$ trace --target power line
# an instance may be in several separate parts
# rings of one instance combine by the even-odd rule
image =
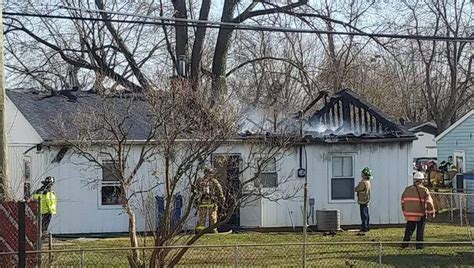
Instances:
[[[175,24],[171,22],[167,23],[168,22],[156,22],[137,20],[110,19],[97,18],[87,17],[69,16],[61,15],[36,14],[27,13],[11,12],[3,12],[3,16],[8,16],[17,17],[15,16],[24,17],[35,17],[42,18],[61,19],[74,20],[91,21],[108,22],[127,23],[134,24],[157,25],[174,26]],[[218,28],[217,26],[213,28]]]
[[[436,39],[442,41],[457,41],[474,42],[474,37],[457,37],[435,36],[413,35],[385,34],[370,33],[358,32],[359,33],[351,32],[344,32],[330,31],[307,29],[302,29],[286,27],[272,26],[249,25],[230,22],[218,22],[206,20],[187,19],[179,18],[174,18],[154,16],[112,11],[108,11],[95,9],[86,9],[59,5],[58,8],[93,13],[102,13],[127,16],[138,17],[155,20],[179,22],[189,22],[197,24],[203,24],[217,26],[228,26],[235,29],[248,30],[273,31],[280,32],[312,33],[321,34],[348,35],[357,36],[376,37],[410,39],[429,40],[433,41]]]
[[[109,14],[143,18],[154,21],[116,19],[106,18],[108,19],[77,16],[54,15],[17,12],[2,12],[6,16],[35,17],[44,18],[89,21],[95,21],[138,24],[153,25],[175,26],[175,22],[183,22],[184,26],[198,27],[203,27],[215,29],[226,29],[271,32],[300,33],[334,35],[339,35],[356,36],[376,38],[411,39],[412,40],[437,41],[466,42],[467,43],[474,43],[474,37],[454,37],[438,36],[416,35],[385,34],[375,33],[353,32],[330,31],[310,29],[304,29],[285,27],[252,25],[227,22],[217,22],[213,21],[189,19],[162,17],[135,14],[109,11],[84,9],[67,7],[62,8],[93,13],[105,13]]]

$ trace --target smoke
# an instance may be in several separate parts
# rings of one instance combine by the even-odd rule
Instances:
[[[331,126],[320,123],[313,125],[309,122],[303,127],[304,132],[312,133],[316,133],[320,135],[328,135],[330,134],[337,135],[357,134],[361,134],[357,132],[352,129],[345,129],[341,126]]]
[[[306,124],[303,128],[304,131],[306,132],[310,132],[323,133],[328,131],[333,132],[337,130],[337,127],[332,126],[328,126],[324,124],[318,124],[315,126],[314,126],[310,124]]]

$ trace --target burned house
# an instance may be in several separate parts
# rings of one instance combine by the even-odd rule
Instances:
[[[342,225],[360,224],[360,216],[354,188],[360,179],[360,171],[365,167],[370,167],[374,173],[372,184],[371,224],[398,224],[404,222],[400,207],[400,196],[405,187],[412,183],[412,143],[416,138],[413,133],[392,121],[379,110],[352,91],[347,89],[332,95],[322,93],[298,116],[302,121],[300,132],[303,137],[303,144],[296,146],[292,156],[277,164],[284,175],[291,171],[296,180],[293,185],[283,187],[294,188],[303,183],[304,178],[297,178],[297,169],[306,168],[308,184],[309,212],[309,225],[316,225],[316,210],[339,210]],[[256,227],[289,227],[302,225],[302,190],[298,197],[292,200],[274,202],[264,199],[257,201],[251,214],[249,208],[245,208],[246,213],[241,214],[243,226]]]
[[[309,213],[309,225],[316,224],[315,210],[336,209],[340,211],[341,225],[360,224],[359,212],[354,187],[360,178],[360,171],[368,165],[374,172],[372,191],[371,224],[395,224],[403,222],[399,201],[401,192],[411,181],[412,141],[417,137],[392,121],[377,109],[350,90],[343,90],[333,95],[321,94],[304,112],[299,118],[283,119],[291,125],[288,130],[298,134],[300,138],[283,157],[274,158],[262,174],[261,187],[278,195],[286,191],[296,191],[295,195],[288,199],[268,198],[258,198],[244,205],[232,218],[232,224],[237,227],[246,228],[284,227],[301,226],[303,221],[303,199],[302,186],[305,179],[297,174],[298,169],[305,167],[308,181]],[[51,224],[52,233],[91,233],[124,232],[128,231],[128,220],[116,200],[104,197],[108,192],[103,190],[114,186],[100,170],[91,170],[82,167],[74,156],[67,152],[60,162],[55,160],[61,149],[55,143],[53,129],[48,126],[49,121],[43,118],[48,115],[65,113],[73,105],[69,98],[58,95],[43,99],[41,93],[9,92],[6,105],[9,128],[9,162],[13,186],[17,189],[17,194],[22,196],[24,183],[29,180],[33,190],[46,175],[58,177],[55,188],[59,198],[58,213]],[[210,163],[222,163],[221,159],[228,159],[223,174],[234,174],[231,179],[238,181],[252,175],[252,170],[239,171],[240,165],[230,165],[248,157],[249,147],[245,137],[237,135],[235,139],[216,151],[210,159]],[[139,172],[144,181],[151,179],[151,167],[157,163],[152,163]],[[77,102],[90,102],[94,100],[94,96],[77,94]],[[97,187],[90,187],[84,184],[84,178],[91,178],[98,183]],[[138,227],[140,231],[147,229],[143,219],[137,214]],[[193,228],[193,219],[188,228]],[[253,125],[259,124],[255,118]]]
[[[360,179],[360,172],[365,166],[373,169],[371,219],[371,224],[391,224],[403,222],[399,201],[401,192],[411,181],[412,141],[416,139],[414,135],[392,121],[375,107],[349,89],[338,92],[330,98],[323,96],[320,101],[324,101],[324,106],[309,117],[306,121],[304,129],[304,135],[308,143],[305,147],[307,158],[307,169],[309,188],[309,198],[314,198],[315,209],[340,209],[341,224],[355,224],[360,222],[358,207],[354,190],[355,186]]]

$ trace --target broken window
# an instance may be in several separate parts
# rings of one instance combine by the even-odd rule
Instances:
[[[354,200],[354,183],[355,185],[354,173],[353,156],[334,156],[331,163],[332,167],[331,186],[331,200]]]
[[[122,197],[123,192],[120,183],[120,175],[113,162],[102,162],[102,172],[101,195],[101,205],[121,205]]]
[[[279,186],[278,185],[278,177],[276,167],[276,160],[273,156],[272,158],[264,159],[258,159],[257,164],[258,162],[260,166],[261,164],[260,170],[260,174],[258,174],[258,178],[255,182],[255,186],[258,187],[270,188]]]

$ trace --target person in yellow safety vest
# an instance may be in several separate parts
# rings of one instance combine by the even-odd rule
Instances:
[[[215,171],[211,168],[206,167],[204,170],[204,176],[200,178],[197,182],[198,198],[199,203],[198,208],[199,212],[198,216],[198,220],[196,228],[196,231],[201,231],[205,229],[206,217],[209,214],[209,227],[217,222],[217,218],[218,204],[224,204],[225,200],[224,193],[221,185],[217,179],[215,175]],[[215,227],[212,232],[217,233],[217,229]]]
[[[51,221],[52,215],[56,214],[57,210],[57,198],[55,192],[51,189],[55,181],[54,177],[47,177],[44,181],[40,182],[43,184],[42,187],[37,190],[33,196],[33,200],[41,200],[40,208],[42,219],[42,233],[44,237],[47,233],[48,227]]]
[[[422,185],[424,174],[420,172],[416,172],[413,177],[413,185],[407,187],[404,191],[401,197],[401,206],[403,214],[407,222],[406,224],[405,233],[403,241],[410,241],[412,235],[416,228],[416,241],[423,241],[424,237],[425,220],[427,216],[435,217],[435,210],[432,198],[428,189]],[[423,244],[418,242],[415,247],[418,249],[423,249]],[[408,243],[403,243],[402,248],[408,247]]]

